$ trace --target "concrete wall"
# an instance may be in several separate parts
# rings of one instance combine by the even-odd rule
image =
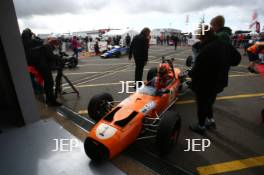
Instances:
[[[26,60],[22,43],[20,35],[19,30],[17,19],[14,7],[13,1],[9,0],[0,0],[0,34],[5,54],[10,73],[15,91],[17,98],[18,103],[23,117],[26,124],[39,120],[40,118],[39,114],[37,110],[36,102],[34,96],[30,78],[29,74],[27,72],[27,67]]]

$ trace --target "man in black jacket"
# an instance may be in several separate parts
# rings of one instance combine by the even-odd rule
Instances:
[[[41,40],[37,37],[35,35],[29,28],[27,28],[23,30],[22,35],[21,35],[24,48],[25,52],[25,54],[28,64],[30,64],[30,56],[31,50],[32,48],[42,46],[43,44],[42,40]]]
[[[58,102],[56,100],[55,94],[53,89],[54,83],[52,75],[52,69],[58,68],[56,68],[59,62],[60,58],[56,55],[53,54],[53,49],[54,51],[55,46],[58,46],[59,42],[55,39],[49,39],[45,45],[31,49],[30,62],[31,66],[32,65],[38,70],[42,77],[44,81],[44,90],[46,97],[46,104],[50,106],[59,106],[62,104]]]
[[[130,47],[131,38],[129,34],[127,32],[127,36],[125,37],[126,47]]]
[[[150,35],[150,29],[148,28],[144,28],[139,35],[137,35],[134,37],[130,46],[129,53],[129,60],[131,60],[133,54],[136,66],[135,73],[135,83],[138,81],[142,81],[142,79],[144,67],[147,63],[148,59],[149,39]],[[136,88],[136,83],[135,86]],[[139,85],[141,85],[140,83]]]
[[[196,96],[197,108],[197,113],[199,122],[198,125],[191,125],[190,129],[201,134],[205,132],[206,127],[216,127],[215,122],[213,116],[213,105],[215,101],[217,94],[223,91],[228,85],[228,75],[230,66],[236,66],[240,63],[241,57],[240,53],[230,44],[226,42],[222,41],[215,35],[213,31],[209,30],[202,36],[200,36],[201,42],[199,52],[197,56],[193,67],[189,74],[192,79],[192,84],[191,89],[195,92]]]

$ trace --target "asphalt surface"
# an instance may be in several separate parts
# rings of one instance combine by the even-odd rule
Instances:
[[[205,136],[198,135],[189,130],[189,125],[197,122],[196,112],[196,108],[194,100],[194,94],[190,91],[183,95],[173,109],[181,114],[182,120],[182,125],[181,134],[178,142],[169,154],[161,159],[172,165],[178,166],[195,173],[206,174],[213,174],[220,173],[230,175],[235,175],[254,174],[259,175],[264,174],[264,138],[264,126],[261,119],[260,112],[263,108],[264,98],[264,81],[259,75],[249,73],[246,68],[248,63],[248,59],[244,56],[241,64],[237,67],[232,68],[229,74],[229,85],[219,97],[214,107],[215,117],[217,124],[217,130],[208,130]],[[126,55],[120,58],[114,58],[102,59],[98,57],[81,58],[78,68],[72,69],[65,69],[64,74],[73,82],[80,93],[79,99],[75,94],[69,94],[65,95],[60,98],[64,105],[88,118],[90,117],[84,114],[89,101],[96,93],[105,92],[111,93],[115,100],[121,100],[126,98],[130,94],[118,93],[122,88],[120,81],[133,81],[135,65],[133,60],[129,61]],[[175,66],[185,70],[185,58],[191,54],[191,48],[187,46],[178,47],[176,52],[172,46],[151,46],[149,52],[149,61],[144,71],[144,79],[146,79],[147,72],[149,68],[157,66],[163,56],[175,58]],[[212,144],[204,151],[184,151],[188,147],[186,139],[209,139]],[[146,141],[138,141],[133,146],[137,147],[146,154],[153,155],[159,157],[155,145],[155,140],[148,140]],[[71,90],[66,83],[64,86],[65,91]],[[248,161],[243,159],[253,158]],[[198,140],[197,143],[202,143]]]

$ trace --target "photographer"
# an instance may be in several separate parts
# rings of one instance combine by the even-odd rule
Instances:
[[[30,66],[31,64],[30,56],[31,52],[31,49],[35,47],[41,46],[43,45],[43,41],[40,38],[36,37],[34,33],[28,28],[27,28],[23,30],[22,35],[22,40],[26,56],[27,61]]]
[[[59,69],[56,67],[62,67],[58,64],[60,63],[59,58],[59,57],[53,54],[53,50],[59,45],[59,42],[55,39],[50,37],[44,45],[31,49],[30,60],[31,58],[31,63],[39,72],[44,80],[44,90],[46,97],[46,104],[50,106],[61,106],[61,103],[57,102],[56,99],[53,88],[54,84],[53,78],[52,75],[52,69]]]

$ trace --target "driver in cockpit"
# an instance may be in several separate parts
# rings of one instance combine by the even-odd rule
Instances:
[[[168,63],[163,63],[161,64],[160,64],[158,69],[157,76],[155,78],[154,83],[154,87],[158,89],[159,90],[166,88],[172,81],[173,79],[173,73],[171,68]]]

